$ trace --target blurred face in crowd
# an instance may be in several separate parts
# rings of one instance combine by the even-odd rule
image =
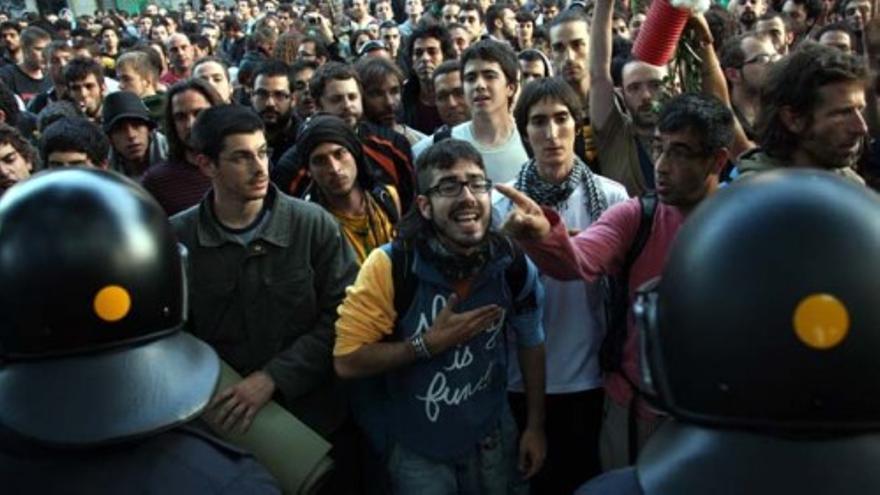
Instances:
[[[534,80],[543,78],[547,76],[544,63],[540,60],[526,60],[520,59],[518,60],[520,68],[521,84],[524,85]]]
[[[50,38],[48,38],[35,40],[31,46],[22,46],[24,65],[30,70],[36,70],[44,67],[46,63],[44,56],[45,49],[50,43]]]
[[[11,53],[14,53],[20,50],[20,34],[14,29],[6,29],[1,31],[0,32],[0,45],[4,49]]]
[[[28,178],[33,168],[32,164],[25,159],[10,143],[4,143],[0,145],[0,197],[8,189],[17,183]]]
[[[772,64],[780,58],[769,39],[751,36],[744,39],[741,44],[744,55],[744,64],[740,71],[740,83],[745,91],[752,95],[757,95],[763,86],[768,71]]]
[[[380,1],[375,4],[375,17],[381,22],[394,19],[393,9],[390,1]]]
[[[405,5],[405,13],[412,18],[413,17],[417,19],[420,18],[423,12],[423,7],[422,0],[406,0]]]
[[[509,8],[504,8],[496,22],[495,29],[500,30],[501,34],[508,40],[514,40],[516,36],[517,24],[514,11]]]
[[[175,94],[170,103],[172,106],[172,118],[174,122],[174,130],[183,143],[188,143],[191,131],[196,119],[201,112],[211,106],[210,101],[198,91],[192,90],[188,90]]]
[[[629,27],[625,19],[618,17],[613,19],[612,26],[612,35],[620,37],[629,40],[630,38],[630,34]]]
[[[396,58],[399,52],[401,41],[400,33],[398,27],[387,27],[383,28],[380,28],[380,36],[385,45],[393,58]]]
[[[581,82],[589,79],[589,34],[586,22],[566,22],[553,27],[550,31],[552,57],[556,74],[560,75],[574,88],[580,88]]]
[[[471,45],[472,36],[470,32],[463,28],[457,27],[449,30],[453,44],[453,48],[456,54],[456,58],[460,58],[462,53]]]
[[[313,41],[306,41],[301,43],[298,49],[297,53],[297,57],[303,60],[310,61],[314,61],[320,63],[324,63],[318,59],[315,44]]]
[[[533,36],[534,28],[534,23],[531,21],[525,21],[523,22],[518,22],[516,26],[516,36],[520,43],[527,42],[531,42]]]
[[[150,140],[149,136],[150,130],[148,125],[144,121],[137,119],[128,119],[117,123],[109,133],[109,137],[114,150],[124,158],[127,162],[136,163],[143,163],[148,157]]]
[[[119,39],[117,34],[114,30],[110,29],[105,29],[102,34],[102,43],[105,50],[110,53],[114,53],[118,49]]]
[[[469,104],[473,115],[481,113],[489,115],[497,114],[508,110],[516,89],[515,84],[508,81],[501,67],[498,62],[478,59],[473,59],[468,61],[463,70],[463,84],[466,100]]]
[[[145,38],[151,34],[151,29],[153,24],[152,22],[152,18],[148,17],[142,17],[137,21],[139,31],[141,38]]]
[[[48,72],[56,88],[64,86],[63,71],[64,68],[73,57],[73,52],[69,49],[56,49],[48,57]]]
[[[794,34],[799,35],[803,34],[807,28],[806,24],[807,18],[806,9],[804,5],[800,5],[791,0],[787,0],[783,5],[783,13],[787,14],[791,20]]]
[[[642,13],[636,13],[630,18],[629,27],[630,32],[631,40],[635,41],[641,28],[645,21],[647,16]]]
[[[443,25],[448,27],[451,24],[458,22],[458,17],[461,10],[460,6],[455,3],[448,3],[444,5],[441,11],[441,20]]]
[[[687,208],[697,205],[710,191],[719,167],[724,162],[714,155],[706,152],[705,147],[694,131],[688,129],[676,132],[657,133],[654,144],[656,190],[660,201],[669,205]]]
[[[454,126],[469,120],[469,110],[467,102],[465,98],[460,71],[456,71],[434,76],[434,84],[435,100],[438,112],[442,121],[449,126]]]
[[[626,64],[623,68],[622,76],[624,100],[636,126],[640,128],[653,127],[657,121],[656,107],[664,93],[663,80],[667,73],[666,68],[653,66],[640,61],[633,61]]]
[[[844,31],[833,30],[831,31],[827,31],[819,38],[818,42],[823,45],[830,46],[838,49],[845,53],[849,54],[852,53],[852,44],[850,34]]]
[[[849,24],[851,29],[858,32],[862,31],[867,22],[871,20],[872,16],[872,3],[868,0],[851,0],[846,3],[844,10],[844,18]]]
[[[201,34],[206,37],[207,37],[210,42],[212,47],[216,48],[218,42],[220,37],[220,31],[218,27],[214,26],[204,26],[201,30]]]
[[[778,53],[783,55],[787,53],[790,41],[785,24],[781,17],[776,17],[766,20],[758,20],[755,27],[756,34],[762,37],[769,39]]]
[[[420,81],[430,81],[434,70],[444,59],[441,43],[439,39],[431,37],[422,37],[414,41],[413,46],[412,61],[416,74]]]
[[[471,36],[471,40],[479,39],[484,29],[483,23],[480,18],[480,13],[476,10],[460,10],[458,21],[467,28]]]
[[[366,119],[379,125],[393,128],[396,123],[396,115],[401,109],[402,104],[401,95],[401,84],[399,79],[393,74],[387,74],[384,79],[364,88],[363,107],[363,112]]]
[[[117,65],[116,72],[117,78],[119,82],[119,89],[123,91],[128,91],[133,93],[142,98],[151,95],[155,93],[155,85],[147,78],[138,73],[129,63],[124,65]]]
[[[316,110],[316,105],[314,100],[311,95],[309,82],[314,72],[311,68],[306,68],[292,75],[293,79],[292,84],[293,90],[292,103],[295,111],[301,118],[310,117]]]
[[[276,130],[287,125],[291,116],[291,96],[289,79],[285,76],[271,76],[259,75],[254,82],[253,103],[254,109],[259,115],[266,126],[267,130]]]
[[[151,38],[153,41],[157,41],[165,43],[169,36],[167,28],[162,24],[157,24],[152,27],[151,32]]]
[[[319,144],[310,154],[308,164],[310,175],[322,193],[327,196],[335,198],[345,198],[350,194],[356,185],[357,177],[357,168],[356,159],[346,147],[333,142]]]
[[[362,20],[367,14],[367,8],[365,0],[351,0],[351,6],[349,10],[349,14],[352,19],[356,21]]]
[[[51,151],[46,158],[48,168],[52,169],[66,167],[88,167],[99,168],[99,165],[92,162],[86,153],[81,151]]]
[[[331,80],[325,85],[323,93],[319,99],[318,106],[323,111],[341,118],[353,128],[360,120],[363,114],[363,110],[360,89],[356,80],[352,78],[343,80]]]
[[[225,102],[231,102],[233,89],[227,76],[227,71],[220,63],[213,61],[208,61],[198,64],[193,72],[192,77],[199,79],[204,80],[214,88]]]
[[[765,0],[735,0],[736,4],[733,8],[733,14],[740,24],[747,27],[753,26],[759,17],[765,13],[767,8]]]
[[[543,5],[541,9],[541,13],[543,18],[543,24],[547,25],[558,15],[559,9],[555,2],[548,2],[547,4]]]
[[[188,38],[182,34],[175,34],[168,38],[167,48],[169,55],[169,61],[172,67],[179,73],[186,73],[190,68],[193,62],[194,55],[193,48]]]
[[[103,100],[105,89],[103,78],[99,82],[93,74],[88,74],[84,79],[76,81],[68,81],[67,85],[68,95],[74,102],[85,116],[95,118],[99,116]]]
[[[810,116],[800,115],[794,109],[791,117],[787,119],[783,116],[783,122],[791,132],[798,135],[798,150],[795,152],[805,164],[827,169],[834,169],[854,165],[861,154],[862,143],[867,134],[867,126],[862,113],[866,105],[864,90],[860,82],[844,81],[824,85],[820,87],[816,105]]]

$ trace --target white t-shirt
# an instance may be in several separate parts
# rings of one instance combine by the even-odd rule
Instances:
[[[483,158],[486,167],[487,177],[495,183],[506,183],[515,179],[521,167],[529,158],[522,143],[518,130],[514,127],[509,139],[502,145],[497,147],[487,147],[477,142],[473,135],[472,122],[468,121],[453,127],[451,137],[469,142],[479,151]],[[433,136],[429,136],[413,146],[413,155],[415,159],[433,143]]]
[[[573,393],[598,388],[603,384],[599,366],[598,353],[605,334],[604,307],[603,295],[600,282],[590,283],[583,281],[561,281],[542,275],[541,279],[545,290],[543,319],[545,334],[546,366],[546,393],[551,394]],[[568,228],[582,230],[594,223],[584,203],[584,189],[581,184],[571,195],[559,213]],[[601,176],[595,175],[599,185],[606,196],[609,207],[629,198],[623,185]],[[517,359],[515,342],[511,341],[509,346],[508,389],[517,392],[524,392],[522,377]],[[505,216],[510,208],[510,200],[497,194],[495,208]]]

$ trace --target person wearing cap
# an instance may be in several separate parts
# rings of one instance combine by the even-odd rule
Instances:
[[[103,129],[111,142],[110,161],[110,169],[134,178],[139,179],[149,167],[167,159],[168,145],[164,136],[156,130],[156,124],[149,116],[149,111],[138,96],[131,92],[120,91],[108,95],[103,101]]]
[[[378,183],[370,173],[363,151],[363,146],[352,129],[339,117],[328,115],[317,115],[307,122],[299,137],[297,149],[299,162],[307,164],[313,185],[305,198],[321,205],[334,216],[341,226],[346,239],[355,252],[359,264],[363,262],[372,250],[391,241],[395,233],[395,224],[401,215],[398,196],[395,187]]]
[[[386,47],[385,43],[380,40],[369,40],[363,44],[358,53],[358,58],[377,57],[385,58],[389,60],[393,60],[392,56]]]
[[[187,300],[182,254],[161,208],[135,183],[112,172],[80,168],[47,172],[9,190],[0,201],[0,243],[5,247],[0,262],[0,393],[0,485],[6,493],[76,493],[103,494],[136,492],[147,494],[280,494],[272,476],[250,455],[208,434],[198,419],[214,394],[220,375],[220,361],[210,346],[183,330]]]

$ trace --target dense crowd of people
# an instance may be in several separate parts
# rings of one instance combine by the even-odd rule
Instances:
[[[880,27],[870,0],[731,0],[692,14],[684,34],[697,65],[654,66],[632,53],[652,5],[632,0],[478,0],[326,0],[205,2],[170,9],[149,3],[141,13],[110,11],[78,16],[0,14],[0,195],[39,172],[64,167],[104,168],[138,183],[160,204],[188,255],[189,310],[185,330],[209,344],[243,379],[216,392],[203,419],[223,431],[247,431],[261,409],[273,399],[331,443],[335,468],[323,490],[328,493],[466,494],[567,494],[603,472],[628,466],[668,415],[641,393],[640,337],[629,308],[640,286],[662,274],[671,245],[692,211],[721,187],[777,169],[824,169],[867,189],[880,186],[880,116],[877,105]]]

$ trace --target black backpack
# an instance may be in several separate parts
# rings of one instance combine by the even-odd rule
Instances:
[[[629,308],[629,297],[628,293],[630,269],[644,248],[650,235],[657,204],[657,198],[655,193],[649,193],[639,197],[641,212],[640,222],[635,238],[627,253],[620,273],[614,277],[604,277],[606,295],[604,308],[606,320],[606,335],[601,345],[599,355],[600,367],[604,373],[621,371],[623,350],[627,337],[627,319]]]

